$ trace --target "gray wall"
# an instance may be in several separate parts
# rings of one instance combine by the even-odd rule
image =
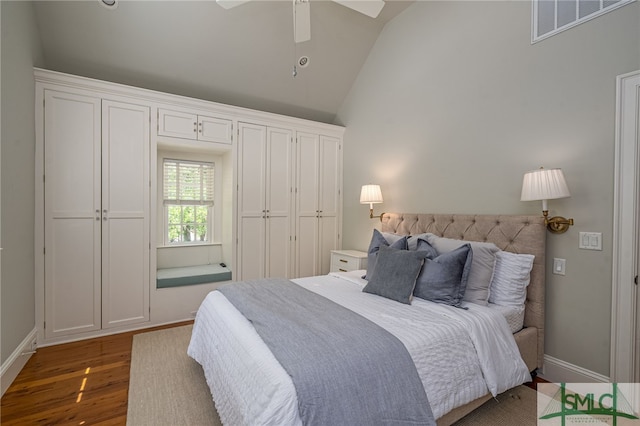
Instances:
[[[1,362],[5,362],[12,353],[35,326],[34,263],[34,186],[35,142],[34,100],[35,86],[32,66],[42,66],[42,51],[31,2],[1,1],[1,104],[2,118],[1,141],[1,198],[2,211],[0,224],[3,250],[2,254],[0,298],[1,302]]]
[[[575,225],[564,235],[548,235],[547,267],[549,272],[553,256],[567,259],[566,276],[547,274],[547,327],[546,354],[608,377],[611,303],[615,89],[615,76],[640,69],[640,5],[636,2],[536,44],[530,44],[530,2],[417,2],[385,26],[338,115],[338,124],[346,125],[344,152],[344,248],[366,249],[375,221],[366,220],[368,206],[357,204],[361,184],[379,183],[386,203],[376,206],[376,212],[537,214],[541,209],[541,203],[519,201],[523,172],[540,167],[563,169],[573,197],[549,202],[550,213],[575,218]],[[603,251],[578,250],[579,231],[603,232]]]

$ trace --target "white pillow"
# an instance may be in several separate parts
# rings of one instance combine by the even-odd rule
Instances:
[[[470,244],[472,251],[472,261],[465,292],[463,298],[464,301],[475,303],[486,307],[489,296],[489,289],[495,261],[495,254],[501,250],[494,243],[459,240],[441,237],[429,233],[425,235],[427,240],[440,254],[451,251],[465,244]]]
[[[495,256],[496,259],[490,287],[489,298],[489,302],[499,305],[508,306],[520,306],[524,304],[526,299],[526,288],[529,284],[530,280],[530,273],[532,269],[535,256],[530,254],[518,254],[502,251],[498,251]]]

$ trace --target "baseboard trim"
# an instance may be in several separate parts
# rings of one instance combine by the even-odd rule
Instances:
[[[572,364],[545,354],[544,357],[544,361],[543,372],[540,377],[550,382],[557,383],[606,383],[610,382],[610,378],[606,376]]]
[[[26,364],[33,353],[33,345],[35,344],[37,335],[37,330],[35,327],[24,339],[0,368],[0,382],[1,392],[0,396],[4,394],[9,387],[13,382],[19,373]]]

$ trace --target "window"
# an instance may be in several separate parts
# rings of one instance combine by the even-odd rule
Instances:
[[[533,9],[532,18],[532,43],[539,41],[589,20],[622,6],[631,3],[636,0],[533,0],[532,5]]]
[[[214,176],[214,163],[181,160],[163,159],[163,199],[165,218],[165,244],[195,244],[210,243],[213,239],[213,234]]]

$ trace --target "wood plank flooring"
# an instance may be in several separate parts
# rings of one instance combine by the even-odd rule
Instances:
[[[171,325],[141,330],[65,344],[41,348],[31,357],[16,379],[2,397],[0,422],[3,426],[16,425],[98,425],[102,426],[125,425],[128,401],[129,375],[133,335],[170,327],[185,325],[193,322],[184,322]]]
[[[93,425],[106,426],[125,425],[128,401],[129,374],[131,358],[132,341],[135,334],[193,323],[184,322],[166,326],[141,330],[38,349],[1,399],[1,414],[0,423],[4,426],[23,425]],[[529,386],[535,390],[537,383],[545,381],[537,377]]]

